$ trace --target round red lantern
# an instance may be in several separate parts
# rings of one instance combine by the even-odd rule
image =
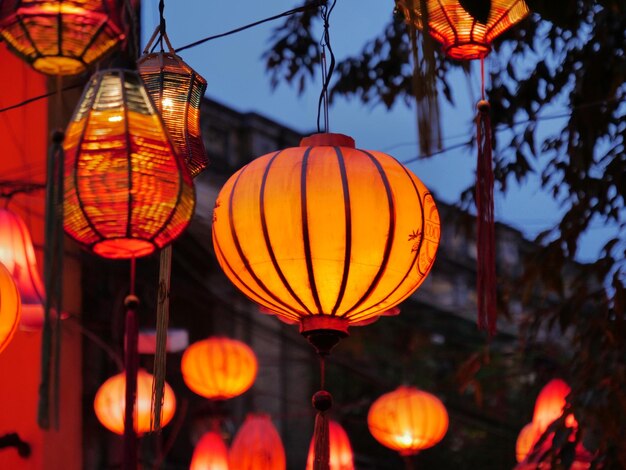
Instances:
[[[0,353],[9,344],[18,327],[21,314],[21,308],[19,292],[11,274],[7,268],[0,262]]]
[[[329,466],[329,470],[354,470],[353,455],[351,444],[346,432],[342,426],[337,422],[333,420],[329,420],[329,443],[330,447]],[[314,441],[312,438],[307,459],[306,470],[313,470],[314,466]]]
[[[553,379],[543,387],[538,396],[535,405],[533,420],[538,426],[542,434],[547,429],[550,424],[562,416],[565,408],[567,404],[566,399],[572,390],[567,383],[561,379]],[[577,422],[572,414],[566,417],[566,426],[573,428],[577,426]]]
[[[220,434],[214,431],[209,431],[203,435],[196,445],[193,454],[189,470],[228,470],[228,450]]]
[[[0,34],[13,51],[40,72],[51,75],[75,75],[83,72],[90,64],[99,60],[116,46],[124,37],[120,23],[118,3],[112,0],[5,0],[0,3]]]
[[[537,423],[531,422],[523,427],[518,436],[516,443],[516,458],[517,462],[521,462],[526,459],[526,458],[537,442],[542,434]]]
[[[94,409],[98,419],[104,427],[117,434],[124,435],[124,421],[126,380],[125,373],[120,373],[110,378],[103,383],[97,392],[94,401]],[[134,431],[140,435],[153,430],[150,425],[153,425],[151,417],[152,411],[151,405],[153,376],[143,369],[139,369],[137,376],[137,396],[134,411]],[[170,422],[174,415],[176,407],[176,399],[174,393],[169,384],[165,383],[164,398],[161,415],[161,424],[165,425]]]
[[[173,146],[157,111],[147,94],[138,73],[126,70],[106,70],[93,75],[67,129],[64,147],[66,152],[65,173],[64,230],[76,241],[99,256],[107,258],[129,259],[147,255],[171,242],[183,232],[192,217],[195,201],[193,183],[182,159]]]
[[[234,469],[257,470],[286,470],[286,460],[284,448],[280,437],[269,416],[264,414],[252,414],[247,416],[245,421],[237,433],[232,443],[229,455],[229,468]]]
[[[204,397],[215,400],[223,400],[232,398],[242,394],[252,386],[256,377],[258,366],[255,354],[245,343],[224,337],[213,337],[194,343],[187,348],[181,360],[181,368],[184,381],[191,390]]]
[[[368,427],[374,438],[383,445],[405,456],[412,455],[437,444],[446,434],[448,427],[448,415],[445,407],[441,401],[433,395],[413,387],[402,386],[393,391],[381,396],[371,405],[368,415]]]

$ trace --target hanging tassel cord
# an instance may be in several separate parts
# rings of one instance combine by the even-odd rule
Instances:
[[[330,470],[330,452],[329,429],[329,422],[328,413],[332,407],[333,399],[331,394],[325,390],[325,358],[323,354],[320,355],[321,389],[313,395],[312,403],[316,413],[314,432],[314,455],[313,470]]]
[[[134,291],[135,281],[135,259],[131,258],[131,282],[130,293],[126,298],[124,302],[126,310],[125,361],[125,379],[126,383],[125,396],[124,428],[123,443],[123,470],[136,470],[138,459],[138,439],[134,427],[134,421],[137,390],[137,377],[139,365],[138,342],[138,323],[136,311],[139,305],[139,300]]]

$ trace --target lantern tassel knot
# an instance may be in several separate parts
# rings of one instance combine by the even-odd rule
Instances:
[[[317,411],[315,421],[314,435],[313,439],[314,443],[314,457],[313,470],[330,470],[330,456],[329,423],[328,412],[332,406],[332,395],[328,392],[324,390],[320,390],[314,394],[312,400],[313,406]]]

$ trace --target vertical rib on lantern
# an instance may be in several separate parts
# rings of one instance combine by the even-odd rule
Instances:
[[[106,70],[93,76],[68,127],[64,146],[66,151],[65,174],[65,231],[78,242],[102,257],[127,259],[147,255],[171,242],[183,232],[192,217],[195,201],[193,183],[182,159],[175,151],[157,111],[148,96],[137,73],[125,70]]]

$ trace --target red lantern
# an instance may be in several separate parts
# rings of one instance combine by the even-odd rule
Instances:
[[[542,433],[536,423],[532,422],[522,428],[518,436],[516,443],[516,458],[517,462],[521,462],[526,459],[526,458],[539,439]]]
[[[228,450],[220,434],[214,431],[209,431],[203,435],[197,444],[194,450],[189,470],[228,470]]]
[[[182,159],[174,150],[159,115],[147,94],[137,73],[125,70],[107,70],[95,74],[88,85],[68,127],[64,147],[66,152],[65,167],[65,232],[78,242],[98,255],[107,258],[133,258],[147,255],[171,242],[181,234],[191,219],[195,202],[193,183]]]
[[[247,416],[245,421],[233,440],[229,454],[229,465],[230,469],[261,470],[285,470],[286,464],[285,451],[280,437],[269,416],[264,414],[252,414]]]
[[[18,327],[20,319],[21,311],[20,299],[18,290],[9,270],[0,262],[0,353],[10,342]]]
[[[448,415],[445,407],[441,401],[433,395],[410,386],[402,386],[393,391],[381,396],[371,405],[368,415],[368,427],[374,438],[383,445],[398,452],[404,456],[413,455],[438,443],[446,434],[448,427]]]
[[[90,64],[99,60],[116,46],[125,37],[121,29],[117,2],[110,0],[5,0],[0,3],[0,34],[14,52],[40,72],[51,75],[75,75],[83,72]]]
[[[533,420],[539,427],[542,434],[550,424],[562,416],[567,403],[566,398],[571,391],[569,385],[564,381],[560,379],[553,379],[544,386],[537,397],[534,413]],[[566,416],[566,426],[574,428],[578,426],[573,414]]]
[[[329,470],[354,470],[353,455],[352,448],[347,434],[341,425],[333,420],[329,420],[329,437],[330,447]],[[314,439],[311,440],[307,462],[306,470],[313,470],[314,456]]]
[[[239,341],[223,337],[214,337],[194,343],[188,347],[182,357],[181,366],[184,381],[191,390],[204,397],[214,400],[223,400],[232,398],[242,394],[252,386],[256,377],[258,366],[255,354],[246,344]]]

